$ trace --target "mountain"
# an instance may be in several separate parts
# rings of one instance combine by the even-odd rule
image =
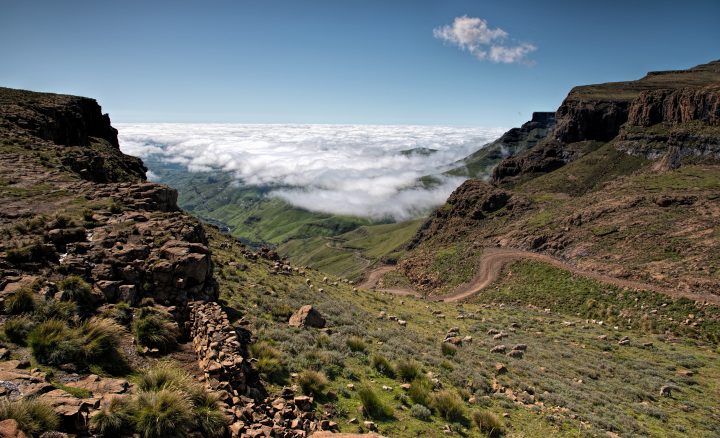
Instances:
[[[498,139],[482,148],[455,164],[454,168],[446,173],[450,175],[477,178],[488,178],[497,164],[507,157],[516,155],[530,149],[546,137],[555,124],[555,113],[547,112],[534,112],[530,121],[518,128],[514,128],[506,132]]]
[[[414,239],[414,249],[401,261],[402,271],[415,285],[429,292],[447,289],[449,282],[432,274],[426,267],[450,246],[458,248],[458,257],[471,257],[478,247],[511,247],[548,254],[592,271],[710,298],[718,292],[718,228],[719,224],[717,191],[720,187],[720,127],[718,122],[720,90],[720,62],[715,61],[684,71],[656,72],[636,81],[575,87],[555,114],[556,124],[548,137],[529,149],[503,161],[494,169],[490,183],[469,180],[422,226]]]
[[[340,255],[333,269],[341,270],[348,253],[356,255],[347,272],[368,261],[399,262],[373,270],[364,284],[283,260],[273,249],[253,247],[180,209],[179,197],[202,207],[202,194],[179,193],[166,185],[147,182],[145,163],[118,150],[116,132],[93,99],[0,88],[0,395],[0,436],[141,436],[322,437],[338,431],[400,437],[433,436],[714,436],[720,425],[717,409],[717,377],[720,373],[720,311],[707,291],[715,279],[717,163],[712,144],[717,127],[712,111],[683,110],[691,119],[662,114],[663,123],[623,125],[615,138],[585,147],[563,142],[561,157],[573,156],[554,170],[519,172],[506,181],[467,180],[428,220],[410,224],[363,225],[334,238],[312,237],[298,243],[297,256],[312,258],[320,245]],[[433,300],[419,294],[442,294],[469,280],[490,283],[479,292]],[[699,86],[678,93],[696,102],[712,102],[714,90]],[[507,161],[561,141],[547,133],[547,137]],[[212,208],[222,208],[223,196],[207,190]],[[650,267],[661,268],[665,277],[644,278]],[[267,223],[266,232],[278,237],[287,232]],[[672,155],[658,138],[674,139]],[[670,104],[647,103],[654,108],[673,108]],[[605,267],[621,266],[628,276]]]

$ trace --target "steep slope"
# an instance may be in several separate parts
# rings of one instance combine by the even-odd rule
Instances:
[[[472,277],[474,270],[468,267],[440,275],[440,261],[451,248],[457,261],[476,260],[474,253],[484,246],[503,246],[545,252],[585,269],[669,288],[679,288],[701,294],[715,294],[720,286],[717,230],[720,219],[717,192],[720,187],[718,107],[717,103],[720,80],[720,63],[714,62],[681,72],[653,73],[638,81],[575,87],[556,114],[557,123],[549,137],[527,151],[504,160],[494,171],[492,185],[470,180],[458,189],[419,231],[414,240],[414,248],[401,263],[401,270],[410,281],[425,291],[443,293]]]

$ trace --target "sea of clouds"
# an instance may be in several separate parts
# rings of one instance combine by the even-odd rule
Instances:
[[[501,135],[504,129],[414,126],[362,125],[260,125],[238,124],[144,124],[118,124],[121,149],[128,154],[146,158],[151,156],[187,167],[188,171],[229,172],[240,185],[271,186],[270,196],[281,198],[295,206],[314,211],[382,219],[404,220],[426,213],[429,209],[441,205],[464,178],[439,176],[439,184],[425,189],[417,180],[425,175],[439,175],[453,163],[465,157]],[[407,153],[408,150],[422,150],[427,153]]]

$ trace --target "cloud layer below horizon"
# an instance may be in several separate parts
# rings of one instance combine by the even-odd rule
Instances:
[[[443,41],[457,46],[461,49],[469,52],[480,61],[489,60],[496,63],[529,63],[526,59],[527,55],[537,49],[534,45],[522,42],[515,43],[508,40],[509,34],[501,28],[491,28],[485,19],[475,17],[461,16],[454,19],[452,24],[439,27],[433,30],[434,37]]]
[[[293,205],[307,210],[380,219],[389,218],[400,220],[412,218],[442,204],[464,178],[440,177],[440,184],[424,189],[417,180],[425,175],[439,175],[452,163],[465,157],[502,134],[503,129],[463,128],[419,126],[327,125],[171,124],[144,124],[118,124],[121,148],[126,153],[144,158],[152,156],[185,166],[190,171],[229,172],[240,185],[273,187],[269,195],[283,199]]]

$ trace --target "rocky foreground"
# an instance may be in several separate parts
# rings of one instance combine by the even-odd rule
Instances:
[[[223,419],[214,431],[188,424],[183,432],[140,433],[145,436],[204,435],[303,437],[322,430],[338,431],[337,423],[315,417],[312,398],[287,389],[277,398],[269,398],[247,358],[247,338],[240,337],[217,301],[218,287],[212,273],[213,263],[204,226],[178,208],[176,190],[146,181],[143,162],[120,152],[116,131],[93,99],[0,88],[0,301],[5,309],[0,321],[18,332],[0,353],[0,395],[19,405],[24,400],[35,400],[50,406],[60,420],[51,428],[74,435],[102,434],[103,429],[93,418],[115,408],[118,399],[132,399],[145,390],[125,379],[106,376],[144,370],[165,359],[194,375],[216,399],[207,408],[221,413]],[[105,363],[107,357],[79,356],[63,349],[63,339],[48,342],[46,355],[39,354],[41,340],[32,339],[39,326],[46,330],[46,337],[84,337],[107,344],[99,356],[115,354],[117,363]],[[11,418],[0,423],[0,436],[19,437],[35,433]],[[179,342],[190,354],[176,357],[168,356]],[[277,255],[242,250],[250,257],[276,259]],[[132,425],[123,432],[103,433],[107,436],[132,434]],[[127,327],[131,319],[146,324],[145,332],[140,324]],[[111,333],[98,335],[104,323]],[[73,345],[83,351],[93,344]],[[157,339],[157,333],[167,333],[166,338]],[[103,323],[82,323],[89,320]]]

